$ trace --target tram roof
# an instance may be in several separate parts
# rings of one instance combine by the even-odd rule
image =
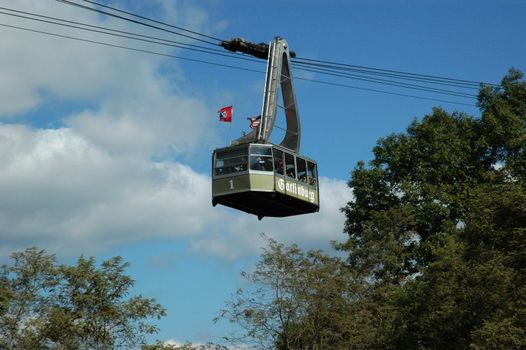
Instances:
[[[278,150],[295,155],[312,162],[317,163],[315,160],[311,158],[295,152],[283,146],[271,143],[243,143],[245,144],[241,144],[230,146],[215,149],[214,152],[215,153],[228,150],[233,150],[247,148],[250,146],[259,146],[278,149]]]

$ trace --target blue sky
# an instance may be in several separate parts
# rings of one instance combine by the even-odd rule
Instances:
[[[231,325],[211,323],[229,296],[244,283],[238,274],[253,267],[262,248],[261,231],[281,242],[330,251],[329,240],[343,240],[344,219],[339,210],[353,196],[345,184],[358,160],[370,160],[377,139],[394,132],[402,132],[414,118],[421,118],[438,105],[450,112],[457,110],[479,116],[473,101],[348,80],[351,86],[471,103],[466,106],[319,84],[297,79],[295,85],[302,126],[302,153],[318,161],[321,177],[321,213],[292,218],[258,220],[252,216],[223,207],[212,208],[210,194],[210,152],[249,129],[246,118],[260,113],[264,74],[203,64],[76,41],[0,26],[0,262],[6,262],[10,253],[31,246],[45,248],[65,262],[72,262],[81,254],[96,257],[98,261],[119,254],[132,265],[128,271],[136,281],[134,292],[157,299],[168,310],[168,316],[160,321],[158,339],[199,342],[217,341],[231,329]],[[498,83],[511,66],[526,72],[526,3],[522,1],[250,1],[123,1],[104,1],[104,3],[215,37],[227,39],[240,36],[252,42],[267,42],[278,35],[286,39],[297,56],[400,71]],[[179,40],[173,36],[49,0],[0,0],[0,6],[82,22]],[[0,15],[0,23],[170,54],[264,71],[264,65],[156,46]],[[230,125],[217,122],[217,109],[234,104],[234,122]],[[329,80],[319,74],[293,71],[295,77]]]

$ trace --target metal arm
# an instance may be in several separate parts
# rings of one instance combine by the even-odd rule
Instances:
[[[235,52],[237,51],[249,54],[258,58],[264,59],[268,58],[269,45],[265,43],[261,43],[257,44],[251,43],[242,38],[234,38],[227,41],[221,41],[220,46],[230,51]],[[289,50],[290,57],[295,58],[296,56],[295,52]]]
[[[291,72],[291,66],[290,62],[291,52],[289,51],[287,42],[283,38],[276,37],[269,45],[248,43],[242,39],[234,39],[228,42],[222,42],[220,45],[231,51],[241,51],[255,56],[261,58],[264,53],[268,53],[267,62],[267,68],[264,92],[260,126],[248,134],[232,142],[233,145],[238,144],[254,142],[261,143],[268,143],[274,126],[277,112],[277,102],[279,86],[281,87],[286,120],[286,133],[280,145],[294,152],[299,153],[300,143],[300,124],[299,115],[294,90]]]

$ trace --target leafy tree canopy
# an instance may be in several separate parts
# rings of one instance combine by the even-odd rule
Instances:
[[[375,311],[371,322],[378,321],[379,333],[385,335],[380,342],[384,348],[429,349],[447,348],[456,349],[520,349],[526,346],[525,300],[526,262],[526,85],[520,72],[511,69],[499,88],[482,87],[479,96],[479,106],[483,115],[478,119],[459,112],[451,114],[436,108],[432,114],[412,123],[406,133],[391,135],[380,140],[374,150],[375,157],[368,166],[358,163],[349,183],[356,198],[344,208],[348,241],[339,247],[349,253],[349,265],[371,289],[362,303]]]
[[[145,335],[157,333],[157,327],[147,321],[151,318],[159,318],[165,315],[165,311],[155,300],[137,296],[129,296],[129,290],[133,285],[133,280],[123,273],[128,265],[119,256],[102,262],[99,268],[93,258],[80,257],[75,266],[58,265],[55,257],[35,248],[12,254],[12,265],[3,265],[0,269],[0,348],[8,350],[23,349],[130,349],[145,342]]]
[[[240,289],[222,311],[220,316],[241,326],[241,332],[226,338],[233,343],[249,344],[259,349],[343,349],[353,335],[357,332],[348,321],[347,315],[353,302],[357,297],[348,270],[339,258],[326,256],[319,251],[304,252],[295,245],[287,247],[271,239],[267,239],[268,245],[252,273],[241,273],[250,284],[246,290]]]
[[[511,70],[498,88],[482,87],[479,94],[480,119],[458,112],[448,113],[438,107],[422,119],[413,121],[404,133],[390,135],[379,140],[371,163],[358,162],[349,182],[355,198],[342,209],[346,217],[344,229],[349,239],[336,247],[349,256],[345,261],[315,251],[303,252],[296,246],[286,247],[272,240],[253,273],[244,275],[250,283],[246,290],[240,290],[223,311],[223,316],[240,325],[244,331],[239,339],[249,339],[259,348],[298,349],[307,350],[340,349],[525,349],[526,344],[526,86],[519,71]]]
[[[365,275],[372,277],[374,282],[400,283],[408,277],[420,273],[435,259],[431,249],[445,234],[454,233],[463,228],[473,203],[473,197],[481,188],[509,184],[511,180],[516,183],[524,183],[526,174],[526,83],[521,80],[521,73],[513,70],[503,79],[502,88],[482,87],[479,97],[482,118],[478,119],[459,112],[449,114],[438,108],[420,121],[414,121],[405,133],[391,135],[380,140],[374,150],[375,157],[367,168],[362,161],[354,170],[349,185],[353,189],[355,200],[343,208],[347,219],[344,227],[350,238],[341,248],[350,252],[350,264]]]

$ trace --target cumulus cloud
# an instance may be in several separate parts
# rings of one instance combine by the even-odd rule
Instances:
[[[174,160],[178,154],[191,154],[201,147],[207,148],[213,141],[213,132],[202,126],[212,112],[199,96],[187,96],[173,86],[184,86],[185,79],[173,61],[167,68],[159,57],[128,52],[4,27],[0,31],[0,78],[0,100],[7,102],[0,105],[0,114],[9,124],[0,124],[0,225],[1,249],[6,252],[29,245],[52,246],[53,250],[66,248],[73,250],[81,248],[86,251],[107,247],[122,242],[166,235],[176,236],[196,234],[204,225],[200,215],[207,213],[210,195],[209,182],[207,177]],[[56,2],[45,3],[37,1],[22,0],[9,5],[15,9],[127,30],[127,24]],[[67,29],[4,15],[6,24],[94,39],[94,34]],[[155,5],[164,9],[174,18],[188,18],[169,2],[157,1]],[[199,24],[206,21],[206,15],[192,8],[193,16],[189,27],[199,30]],[[39,128],[35,126],[60,117],[60,128]],[[43,121],[27,119],[26,114],[29,110]]]
[[[209,179],[186,166],[175,162],[152,162],[145,159],[115,156],[84,139],[69,128],[50,130],[33,130],[25,126],[0,125],[0,145],[2,166],[0,170],[0,224],[4,249],[17,248],[29,245],[52,246],[56,249],[102,248],[118,243],[151,237],[195,235],[201,231],[205,222],[202,217],[214,217],[209,206],[210,198]]]
[[[344,181],[321,178],[321,209],[319,213],[283,219],[266,218],[259,222],[256,217],[223,207],[211,208],[210,177],[196,172],[189,167],[173,161],[153,162],[145,158],[116,155],[82,137],[71,128],[35,130],[25,126],[0,124],[0,160],[3,165],[0,169],[0,223],[4,248],[10,250],[32,244],[63,249],[101,249],[120,243],[156,237],[191,237],[195,253],[231,259],[258,252],[261,242],[258,235],[260,231],[283,242],[304,242],[309,248],[324,247],[330,239],[340,239],[343,217],[339,210],[352,197]]]
[[[50,248],[54,251],[90,253],[122,243],[162,237],[189,238],[194,253],[232,259],[257,253],[261,244],[260,231],[282,242],[302,242],[308,248],[326,247],[330,239],[339,239],[344,219],[339,210],[351,196],[343,181],[321,178],[321,211],[315,214],[283,219],[266,218],[260,222],[253,216],[224,207],[212,208],[210,177],[193,169],[179,160],[200,152],[207,152],[216,141],[213,129],[204,127],[215,112],[203,96],[185,93],[187,82],[175,62],[157,57],[25,32],[3,27],[0,31],[0,100],[10,102],[0,104],[0,162],[0,255],[31,245]],[[26,11],[127,30],[127,24],[55,2],[20,0],[13,7]],[[171,18],[179,18],[185,26],[203,31],[203,23],[207,22],[206,14],[194,8],[176,8],[172,1],[156,1],[152,6]],[[101,40],[92,33],[80,32],[7,16],[3,23]],[[59,127],[49,128],[45,120],[58,120]],[[107,38],[116,44],[125,39]],[[43,120],[31,120],[32,116]]]
[[[3,26],[0,31],[0,65],[2,69],[0,73],[0,100],[11,102],[0,104],[0,117],[12,117],[39,107],[51,96],[63,101],[69,99],[80,101],[112,100],[119,96],[127,100],[131,100],[145,91],[150,97],[163,79],[152,79],[158,72],[160,63],[167,60],[161,57],[122,50],[105,46],[86,43]],[[20,0],[4,4],[11,9],[48,16],[115,29],[163,37],[163,33],[149,31],[136,25],[58,2],[47,2],[27,0]],[[124,46],[139,48],[148,48],[153,51],[174,53],[175,49],[161,46],[155,46],[127,39],[100,34],[2,14],[1,18],[3,24],[34,30]],[[145,5],[163,9],[157,18],[164,19],[161,15],[170,16],[170,21],[176,21],[182,25],[206,33],[207,14],[193,7],[177,11],[172,1],[156,1]],[[170,79],[179,81],[162,82],[167,85],[180,84],[185,82],[176,65],[171,64]],[[33,16],[17,12],[9,13],[29,17]],[[189,40],[180,37],[180,41]]]
[[[2,53],[0,60],[2,67],[3,81],[9,83],[0,85],[0,99],[4,101],[6,97],[13,97],[13,103],[0,105],[0,116],[13,116],[33,109],[45,101],[45,97],[50,95],[68,98],[90,99],[102,95],[117,87],[108,83],[119,78],[125,65],[126,58],[107,48],[73,41],[61,38],[53,38],[27,31],[4,26],[0,32],[0,49]],[[43,14],[76,21],[104,24],[93,14],[54,2],[42,2],[22,0],[11,4],[14,9],[27,12]],[[69,30],[62,27],[4,15],[2,17],[3,23],[29,29],[51,32],[59,34],[77,34],[87,39],[94,39],[94,34]]]
[[[305,249],[314,249],[331,250],[330,241],[341,241],[344,237],[342,233],[345,217],[339,210],[352,200],[352,193],[345,181],[321,177],[320,182],[320,209],[318,213],[282,218],[265,218],[259,222],[254,215],[238,215],[236,211],[218,206],[222,219],[206,237],[195,237],[193,241],[193,249],[197,252],[220,256],[229,259],[234,259],[244,256],[258,254],[264,243],[260,233],[287,244],[298,243]]]

